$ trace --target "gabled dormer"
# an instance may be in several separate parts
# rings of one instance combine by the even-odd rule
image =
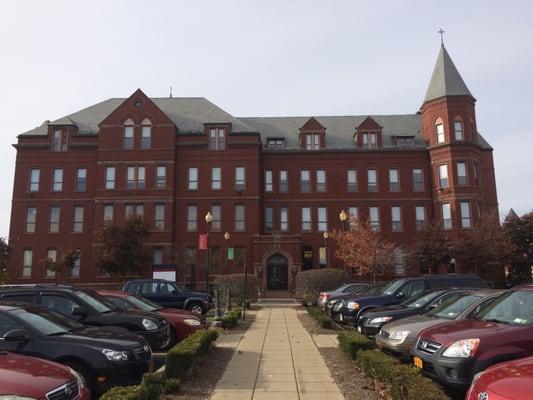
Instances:
[[[210,151],[224,151],[226,148],[227,137],[228,137],[232,129],[231,123],[204,123],[204,129],[207,136],[209,145],[208,147]]]
[[[356,147],[365,149],[378,148],[382,146],[382,128],[372,117],[368,116],[362,121],[360,125],[355,128],[354,139],[355,137]]]
[[[308,150],[320,150],[326,148],[326,128],[318,122],[319,121],[312,116],[299,130],[299,136],[300,148]]]
[[[50,148],[52,152],[64,152],[68,151],[68,145],[71,135],[77,133],[78,128],[74,122],[68,117],[65,117],[58,120],[48,123],[48,133],[50,140]]]

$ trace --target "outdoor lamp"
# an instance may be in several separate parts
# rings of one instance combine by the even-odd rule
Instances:
[[[345,211],[343,210],[342,210],[339,215],[340,220],[343,222],[345,222],[347,219],[347,215]]]
[[[326,241],[329,237],[329,234],[326,230],[323,234],[323,237]]]
[[[208,211],[205,217],[205,220],[207,224],[210,224],[212,222],[213,218],[212,214]]]
[[[229,232],[225,232],[224,237],[224,238],[227,242],[230,238],[230,236]]]

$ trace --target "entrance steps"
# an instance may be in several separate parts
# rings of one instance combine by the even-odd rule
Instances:
[[[263,307],[295,307],[301,305],[296,299],[292,298],[284,298],[279,297],[275,298],[265,298],[259,299],[257,303],[255,303],[255,305]]]

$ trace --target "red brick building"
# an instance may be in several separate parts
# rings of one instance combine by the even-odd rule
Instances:
[[[8,270],[11,282],[37,282],[57,279],[45,267],[43,259],[58,258],[69,249],[79,250],[79,261],[65,279],[73,283],[109,284],[119,279],[102,275],[95,265],[99,234],[106,220],[118,223],[131,211],[143,215],[152,232],[144,244],[153,255],[153,268],[176,271],[176,281],[204,288],[207,252],[198,249],[199,235],[207,231],[204,215],[211,211],[209,281],[219,274],[247,271],[260,277],[266,290],[292,289],[297,271],[340,263],[334,256],[334,243],[329,239],[326,256],[323,232],[340,228],[339,213],[343,210],[353,216],[368,216],[374,227],[399,245],[394,275],[424,273],[406,267],[402,251],[411,243],[417,228],[427,221],[441,221],[453,239],[475,224],[483,209],[498,209],[491,147],[476,130],[475,100],[442,46],[420,112],[408,115],[236,118],[203,98],[149,98],[139,89],[127,99],[112,98],[18,135],[10,237],[13,253]],[[226,247],[232,249],[233,257],[226,258]],[[152,275],[152,268],[147,268],[146,275]]]

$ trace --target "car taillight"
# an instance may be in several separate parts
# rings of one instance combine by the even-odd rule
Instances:
[[[330,294],[326,293],[322,293],[321,296],[322,297],[326,300],[330,298],[331,296]]]

